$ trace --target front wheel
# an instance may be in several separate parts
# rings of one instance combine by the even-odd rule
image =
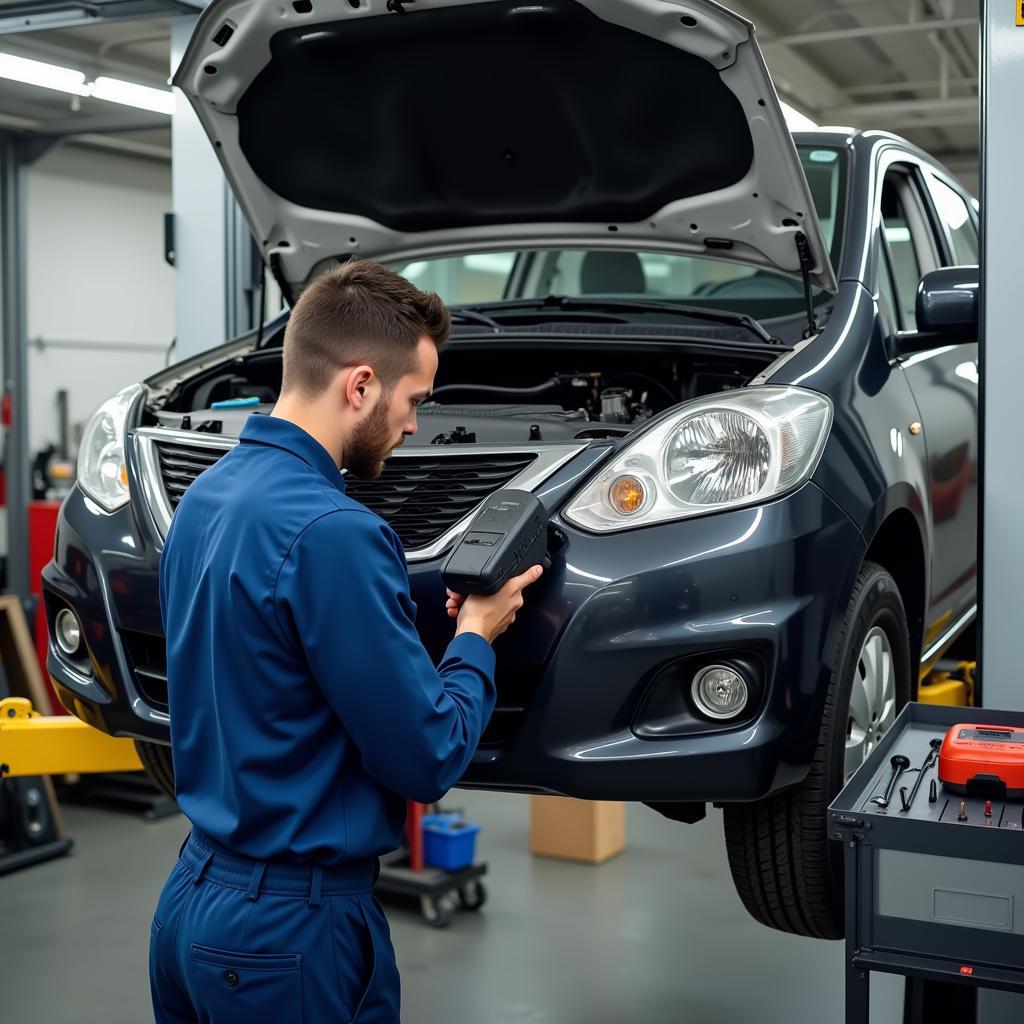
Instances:
[[[175,795],[174,771],[173,767],[171,746],[142,740],[135,740],[134,745],[148,777],[160,791],[173,800]]]
[[[911,698],[912,686],[909,632],[902,598],[893,577],[879,565],[866,562],[860,570],[832,659],[832,668],[819,735],[810,771],[801,785],[755,803],[725,806],[724,821],[728,857],[734,883],[744,905],[755,919],[773,928],[811,937],[835,939],[843,938],[843,849],[828,836],[827,809],[831,801],[892,725],[898,711]]]

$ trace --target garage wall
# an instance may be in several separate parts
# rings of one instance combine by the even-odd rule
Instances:
[[[95,407],[122,387],[146,377],[164,365],[166,352],[174,336],[174,272],[163,260],[163,214],[171,209],[171,166],[147,160],[64,145],[51,152],[30,168],[27,218],[30,453],[58,440],[56,391],[68,389],[71,425],[83,425]],[[72,453],[77,442],[72,432]]]

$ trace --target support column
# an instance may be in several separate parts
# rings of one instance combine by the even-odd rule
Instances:
[[[1024,95],[1024,5],[989,1],[983,3],[981,52],[982,84],[981,177],[982,247],[982,341],[980,352],[982,501],[980,548],[980,682],[982,702],[987,707],[1017,710],[1024,708],[1024,689],[1020,677],[1020,588],[1024,573],[1024,539],[1021,532],[1021,511],[1024,506],[1024,478],[1021,461],[1021,383],[1024,379],[1024,341],[1020,289],[1020,236],[1024,221],[1024,205],[1021,198],[1021,169],[1024,165],[1024,137],[1018,129],[1020,96]],[[1024,996],[983,989],[979,994],[978,1020],[990,1024],[1024,1020]]]
[[[31,494],[28,431],[27,346],[26,241],[26,168],[20,140],[7,136],[0,144],[0,224],[2,259],[3,364],[5,405],[10,411],[10,423],[4,427],[4,464],[6,480],[7,555],[7,590],[22,596],[29,594],[28,504]]]
[[[213,149],[187,99],[178,91],[172,122],[172,204],[174,213],[176,290],[176,345],[173,358],[175,362],[211,348],[256,326],[259,265],[255,265],[250,232],[233,198]],[[172,20],[171,55],[172,70],[178,66],[198,18],[179,17]]]

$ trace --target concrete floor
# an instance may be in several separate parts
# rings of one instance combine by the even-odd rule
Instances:
[[[672,823],[639,805],[628,808],[628,852],[599,868],[535,859],[527,852],[528,804],[524,796],[456,792],[448,802],[482,825],[479,851],[490,864],[489,902],[481,914],[459,913],[445,932],[425,927],[411,907],[387,903],[404,984],[404,1021],[408,1024],[702,1024],[756,1023],[829,1024],[843,1020],[842,945],[783,935],[756,925],[744,912],[729,880],[719,811],[694,827]],[[71,856],[0,878],[0,1019],[6,1024],[136,1024],[151,1019],[147,971],[149,920],[160,888],[187,827],[181,816],[150,824],[121,812],[66,806],[64,826],[77,845]],[[898,1024],[902,1019],[902,982],[879,974],[873,984],[873,1024]]]

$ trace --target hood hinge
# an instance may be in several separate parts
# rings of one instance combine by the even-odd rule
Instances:
[[[803,334],[803,338],[807,339],[818,333],[819,327],[816,319],[812,293],[811,273],[812,263],[810,248],[806,235],[802,232],[796,232],[794,238],[798,254],[804,290],[805,305],[808,321],[808,325]]]
[[[283,297],[290,308],[294,306],[295,302],[295,297],[288,281],[284,273],[280,256],[277,252],[272,252],[269,256],[269,269],[277,284]]]

